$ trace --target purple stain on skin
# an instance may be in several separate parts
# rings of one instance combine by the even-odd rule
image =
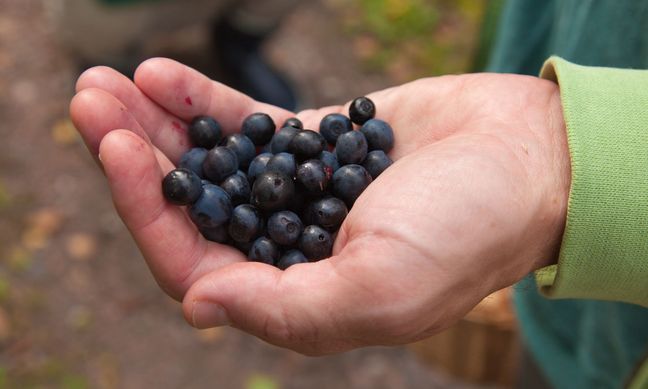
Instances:
[[[191,97],[187,96],[185,99],[185,103],[188,105],[192,106],[193,105]]]
[[[172,122],[172,127],[177,131],[182,133],[186,133],[187,130],[179,123],[175,121]]]

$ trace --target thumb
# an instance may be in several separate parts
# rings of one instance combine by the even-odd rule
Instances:
[[[299,264],[282,271],[264,264],[249,262],[232,264],[203,276],[188,291],[183,302],[184,317],[193,327],[202,328],[223,325],[230,325],[252,334],[270,343],[309,355],[329,354],[367,345],[398,344],[410,341],[430,327],[427,318],[420,318],[421,304],[426,303],[424,294],[410,293],[412,277],[402,279],[390,269],[392,261],[383,261],[375,257],[377,242],[351,242],[338,255],[316,263]],[[389,252],[383,250],[387,255],[380,257],[393,259]]]

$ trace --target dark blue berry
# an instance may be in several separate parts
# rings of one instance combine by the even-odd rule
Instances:
[[[303,123],[297,118],[293,118],[290,118],[285,121],[282,127],[289,127],[287,126],[293,127],[299,129],[303,129]]]
[[[303,231],[299,239],[299,247],[302,252],[309,260],[314,261],[326,258],[330,256],[332,252],[333,242],[332,235],[321,227],[316,225],[308,225]]]
[[[392,164],[392,160],[386,155],[384,151],[380,150],[375,150],[368,153],[362,165],[368,172],[374,180],[386,169]]]
[[[197,147],[191,149],[183,154],[178,164],[178,168],[184,168],[192,171],[197,174],[200,178],[204,178],[203,168],[202,166],[205,159],[209,150],[201,147]]]
[[[243,122],[241,132],[251,140],[256,146],[264,145],[270,142],[276,128],[274,121],[269,115],[262,113],[255,113],[248,116]]]
[[[363,124],[360,130],[365,136],[370,150],[383,150],[386,154],[394,147],[394,135],[393,130],[389,124],[379,119],[372,119]]]
[[[333,191],[334,195],[344,201],[349,208],[351,208],[353,204],[360,195],[372,181],[371,177],[364,167],[354,164],[346,165],[337,170],[333,176]]]
[[[251,184],[255,181],[257,176],[264,172],[265,172],[266,166],[268,162],[273,155],[274,154],[268,153],[263,153],[256,156],[252,161],[247,171],[248,180]]]
[[[200,177],[190,170],[182,168],[178,168],[168,173],[163,180],[162,185],[163,194],[168,201],[177,205],[188,205],[197,201],[203,191]]]
[[[359,97],[353,100],[349,108],[349,115],[352,122],[359,125],[362,125],[369,120],[374,118],[376,113],[376,109],[375,105],[372,100],[366,97]]]
[[[334,145],[338,137],[342,134],[354,130],[350,119],[341,114],[333,113],[327,115],[321,120],[319,130],[321,134],[325,139],[328,143]]]
[[[243,243],[252,241],[262,234],[263,230],[263,220],[259,211],[253,206],[249,204],[242,204],[233,209],[229,225],[229,236],[236,242]]]
[[[276,265],[279,269],[284,270],[293,265],[301,263],[307,263],[309,262],[305,255],[301,251],[293,249],[286,252],[282,255]]]
[[[331,169],[327,168],[323,162],[317,159],[311,159],[297,166],[296,179],[310,194],[320,194],[325,192],[328,187],[332,174]]]
[[[189,214],[192,221],[200,228],[214,228],[226,224],[230,218],[232,211],[232,205],[228,194],[221,188],[215,185],[204,185],[202,194],[199,198],[189,209]]]
[[[239,167],[238,159],[236,153],[229,148],[220,146],[222,147],[215,147],[208,152],[203,164],[203,171],[206,178],[213,182],[219,183],[227,177],[236,173]]]
[[[255,179],[252,190],[251,203],[263,211],[276,211],[288,208],[295,193],[295,187],[292,179],[284,174],[279,172],[264,172]]]
[[[331,169],[331,174],[332,174],[337,170],[339,169],[340,165],[337,159],[337,157],[335,153],[330,152],[326,150],[325,150],[320,153],[320,154],[318,158],[329,168]]]
[[[228,227],[225,225],[218,226],[209,228],[203,227],[199,227],[199,230],[205,239],[215,242],[220,243],[227,243],[229,240]]]
[[[289,126],[281,129],[274,135],[270,143],[270,151],[275,154],[282,152],[288,151],[288,147],[293,138],[297,133],[301,131],[300,129],[293,127]]]
[[[348,213],[347,207],[343,201],[335,197],[327,197],[313,202],[310,211],[312,218],[311,223],[318,225],[330,231],[336,231],[341,225]]]
[[[256,147],[250,138],[242,134],[232,134],[225,138],[224,146],[225,146],[231,149],[236,153],[238,160],[240,168],[247,169],[249,165],[256,155]]]
[[[290,142],[288,148],[289,152],[293,153],[298,161],[301,161],[312,158],[316,158],[326,147],[326,142],[322,135],[317,132],[310,130],[304,130],[297,133]]]
[[[296,170],[296,162],[293,154],[282,152],[271,157],[266,166],[266,171],[277,171],[282,173],[290,177],[294,177]]]
[[[281,211],[272,214],[268,220],[267,227],[267,233],[273,241],[280,245],[289,246],[296,243],[303,229],[303,225],[299,217],[294,213],[290,211]]]
[[[196,147],[201,147],[206,149],[210,149],[217,145],[221,141],[222,133],[221,126],[214,118],[207,116],[198,116],[193,119],[188,129],[188,134],[191,141]]]
[[[350,131],[339,136],[335,149],[337,159],[341,165],[356,164],[361,164],[367,154],[368,146],[365,136],[360,131]]]
[[[271,265],[275,265],[279,258],[280,253],[278,247],[273,241],[266,237],[261,237],[256,239],[249,250],[248,256],[248,260],[265,263]]]
[[[229,176],[221,182],[220,186],[227,192],[230,197],[233,207],[244,203],[248,203],[251,193],[251,189],[246,175],[239,170],[237,173]]]

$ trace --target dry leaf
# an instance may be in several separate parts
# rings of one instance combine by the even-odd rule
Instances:
[[[63,145],[67,145],[72,144],[78,141],[79,137],[78,133],[76,129],[70,120],[66,118],[56,122],[51,131],[51,135],[53,140],[58,144]]]
[[[66,248],[69,255],[72,259],[84,261],[92,257],[96,252],[97,244],[96,239],[92,235],[85,233],[77,233],[70,236],[66,239]]]
[[[31,253],[22,246],[16,245],[10,251],[8,257],[8,263],[10,268],[16,271],[23,271],[27,269],[31,266],[32,260]]]
[[[29,215],[27,219],[27,226],[22,236],[22,242],[25,247],[30,250],[36,250],[41,249],[46,246],[52,234],[60,228],[63,220],[63,216],[61,212],[53,208],[44,208]]]
[[[219,327],[212,328],[204,329],[198,331],[198,336],[200,340],[206,343],[214,343],[218,341],[222,338],[223,334],[223,329]]]

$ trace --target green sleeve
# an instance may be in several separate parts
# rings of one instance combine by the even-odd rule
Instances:
[[[547,267],[536,272],[536,280],[542,293],[551,298],[577,298],[622,301],[648,307],[648,70],[617,69],[579,66],[553,56],[543,66],[541,77],[558,82],[560,90],[571,160],[571,183],[566,224],[557,265]]]

